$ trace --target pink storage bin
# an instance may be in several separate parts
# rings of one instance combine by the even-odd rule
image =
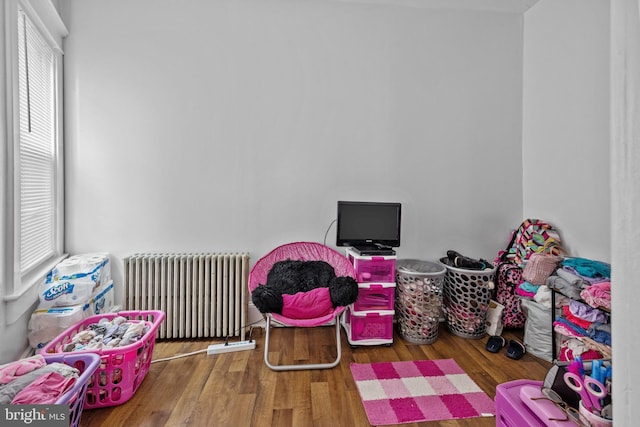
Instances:
[[[392,341],[393,337],[393,320],[394,312],[390,310],[357,312],[348,307],[346,310],[346,321],[349,326],[349,340],[352,342],[372,340]]]
[[[394,310],[396,283],[358,283],[359,291],[358,298],[353,306],[354,311],[387,310]]]
[[[45,355],[43,356],[47,364],[58,363],[63,363],[69,366],[76,368],[80,373],[79,377],[71,389],[58,398],[55,404],[62,405],[68,405],[70,410],[69,415],[70,416],[69,423],[70,427],[76,427],[79,425],[84,405],[88,384],[99,365],[100,359],[98,355],[94,354],[70,354],[52,355]]]
[[[520,396],[520,390],[525,386],[529,386],[542,387],[542,381],[536,381],[521,379],[499,384],[496,386],[496,396],[494,400],[496,413],[496,427],[519,427],[523,426],[538,427],[546,427],[548,423],[538,417],[539,414],[534,413],[522,400]],[[568,420],[566,423],[567,427],[576,425],[572,422]]]
[[[84,405],[84,409],[89,409],[119,405],[129,400],[134,394],[149,370],[156,337],[157,330],[165,317],[164,311],[122,311],[117,313],[108,313],[89,317],[69,328],[47,344],[40,352],[43,356],[60,355],[69,356],[73,355],[94,354],[98,355],[100,360],[98,367],[88,382]],[[70,343],[76,334],[87,329],[90,324],[97,323],[104,318],[110,321],[117,316],[121,316],[130,321],[137,321],[144,320],[149,328],[147,332],[137,341],[129,345],[110,349],[90,349],[64,353],[63,349],[66,344]]]
[[[359,256],[348,249],[347,254],[348,258],[354,266],[356,273],[356,280],[359,282],[395,282],[396,256]]]

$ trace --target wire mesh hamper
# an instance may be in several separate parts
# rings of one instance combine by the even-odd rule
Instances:
[[[443,288],[446,269],[442,266],[431,262],[412,259],[397,260],[396,277],[396,313],[399,332],[403,339],[414,344],[431,344],[437,339],[440,319],[442,312]]]
[[[447,328],[452,333],[463,338],[480,339],[486,335],[486,317],[494,287],[495,268],[480,270],[468,270],[447,265],[444,258],[440,260],[446,269],[443,306]]]
[[[94,353],[100,357],[100,363],[93,376],[89,379],[84,408],[89,409],[119,405],[124,403],[132,397],[148,372],[150,367],[157,331],[165,316],[163,311],[148,310],[150,311],[124,311],[91,316],[69,328],[47,344],[40,352],[43,356]],[[97,349],[88,349],[64,353],[63,348],[70,342],[77,333],[89,329],[89,325],[97,323],[102,319],[112,320],[117,316],[121,316],[130,321],[145,321],[148,327],[147,331],[137,342],[121,347]]]

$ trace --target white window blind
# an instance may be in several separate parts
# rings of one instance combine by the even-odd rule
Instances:
[[[55,59],[54,51],[23,10],[18,10],[18,31],[19,129],[18,159],[19,181],[19,211],[20,225],[19,229],[20,255],[19,265],[21,276],[56,254],[56,189],[57,163],[56,134]]]

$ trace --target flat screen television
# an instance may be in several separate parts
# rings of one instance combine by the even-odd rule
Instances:
[[[337,246],[350,246],[373,254],[377,249],[381,251],[400,246],[401,224],[401,204],[392,202],[371,202],[337,201],[337,227],[336,242]]]

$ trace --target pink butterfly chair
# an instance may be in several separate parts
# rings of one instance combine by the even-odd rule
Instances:
[[[266,333],[264,351],[264,359],[267,366],[273,370],[279,371],[288,370],[319,369],[334,368],[341,360],[341,344],[339,315],[344,311],[345,307],[338,306],[332,312],[321,317],[309,319],[299,319],[289,318],[277,313],[265,313],[266,321]],[[299,327],[315,327],[325,325],[333,320],[335,321],[337,354],[335,361],[327,363],[320,363],[285,365],[274,365],[268,361],[271,320],[276,321],[286,326]],[[343,255],[335,250],[322,244],[313,242],[296,242],[279,246],[257,261],[250,272],[248,284],[250,293],[258,286],[266,283],[268,274],[274,264],[279,261],[291,260],[314,261],[325,261],[334,268],[337,277],[346,276],[356,278],[354,268],[350,261]]]

